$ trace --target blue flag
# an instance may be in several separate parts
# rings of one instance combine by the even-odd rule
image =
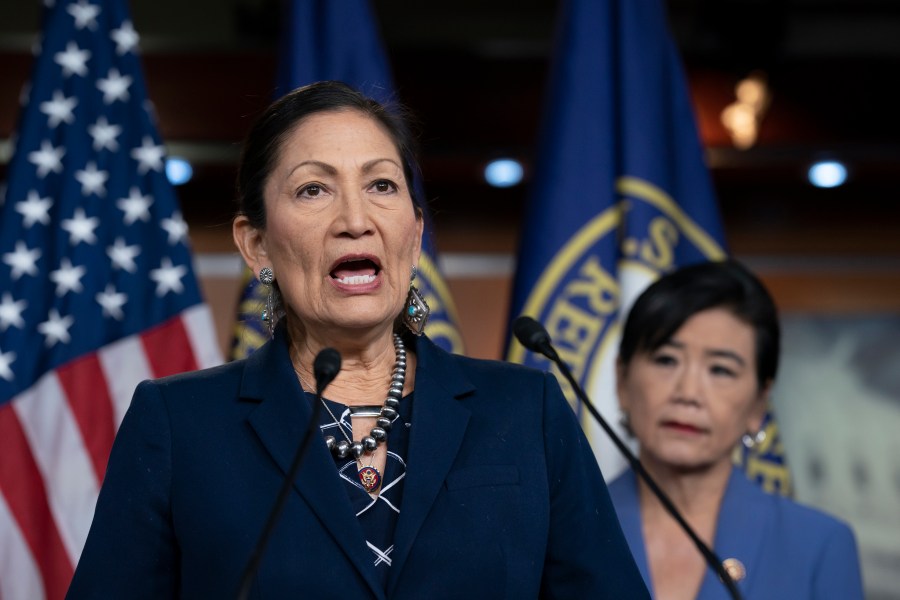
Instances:
[[[282,61],[279,66],[278,96],[298,87],[323,80],[339,80],[382,103],[396,100],[395,90],[386,54],[368,0],[290,0],[287,5],[281,48]],[[447,350],[459,353],[463,352],[463,342],[458,329],[456,311],[447,286],[438,269],[428,206],[423,206],[425,223],[416,284],[432,311],[425,331],[431,339]],[[269,336],[258,316],[265,303],[265,290],[247,270],[244,276],[246,287],[241,301],[231,354],[231,358],[242,358],[264,343]],[[421,180],[410,183],[418,192],[418,197],[424,199]]]
[[[619,323],[638,294],[660,274],[689,263],[725,257],[723,228],[699,139],[679,55],[668,31],[664,9],[659,0],[567,0],[563,5],[532,190],[530,195],[514,287],[511,319],[526,313],[545,324],[560,354],[611,425],[617,426],[619,413],[614,390],[614,363],[618,347]],[[622,458],[586,412],[580,417],[606,477],[612,479],[625,466]],[[519,343],[509,345],[509,360],[550,369],[545,358],[527,353]]]
[[[220,356],[209,311],[203,302],[193,271],[185,221],[164,172],[165,152],[156,128],[137,54],[137,38],[124,0],[58,0],[44,11],[43,34],[30,83],[22,93],[23,107],[0,211],[0,549],[0,595],[5,599],[62,598],[85,540],[113,438],[135,387],[141,380],[217,364]]]

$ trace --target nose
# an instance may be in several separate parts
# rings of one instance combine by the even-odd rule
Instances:
[[[681,370],[677,379],[674,397],[677,402],[696,404],[700,403],[702,395],[702,374],[701,370],[698,366],[686,365]]]
[[[360,194],[343,194],[338,205],[338,213],[335,220],[336,235],[356,238],[364,236],[373,232],[373,228],[370,211],[370,206],[367,200]]]

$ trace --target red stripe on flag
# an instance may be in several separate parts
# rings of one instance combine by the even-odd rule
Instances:
[[[188,371],[196,370],[198,367],[187,331],[180,317],[176,317],[141,334],[141,340],[146,352],[148,362],[151,367],[154,377],[160,377]]]
[[[98,483],[103,481],[107,462],[117,427],[115,421],[112,402],[103,370],[96,353],[90,353],[72,361],[57,370],[57,377],[62,387],[80,430],[83,440],[91,459]]]
[[[48,600],[63,599],[73,574],[73,566],[68,556],[50,510],[42,477],[33,456],[25,434],[11,404],[0,407],[0,437],[3,441],[3,452],[0,458],[0,490],[30,549],[40,572]]]

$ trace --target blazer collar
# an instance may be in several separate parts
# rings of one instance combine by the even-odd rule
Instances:
[[[616,503],[615,507],[620,524],[635,561],[647,587],[653,597],[652,582],[643,535],[637,477],[633,470],[629,468],[619,476],[620,480],[615,482]]]
[[[742,594],[746,594],[762,557],[764,533],[768,527],[769,511],[759,511],[759,501],[766,494],[748,479],[735,467],[730,475],[717,519],[713,550],[723,561],[729,558],[737,558],[746,568],[746,578],[737,584]],[[640,510],[637,476],[630,469],[621,475],[624,481],[616,508],[622,528],[638,567],[648,588],[653,596],[652,584],[644,541]],[[715,573],[707,566],[696,600],[708,600],[727,597],[727,592]]]
[[[770,530],[773,511],[760,509],[768,502],[776,499],[767,494],[756,484],[752,482],[737,468],[733,468],[725,491],[716,525],[715,550],[718,556],[724,561],[730,558],[735,558],[743,564],[746,574],[744,579],[737,584],[744,596],[752,587],[752,581],[757,574],[763,557],[766,532]],[[707,572],[698,598],[720,597],[710,592],[723,588],[722,584],[712,572]]]
[[[413,346],[417,359],[415,392],[403,499],[394,538],[393,560],[388,580],[387,591],[389,597],[393,594],[416,537],[439,492],[460,448],[470,416],[470,410],[458,401],[476,389],[462,371],[454,358],[423,336],[410,341],[407,346]]]
[[[249,414],[248,422],[267,451],[283,473],[287,473],[312,415],[311,406],[302,400],[303,394],[289,356],[287,335],[283,327],[278,327],[273,339],[256,351],[247,359],[240,394],[243,400],[256,401],[260,404]],[[314,435],[293,485],[296,492],[300,494],[351,562],[367,582],[375,598],[384,598],[384,591],[373,566],[363,533],[335,468],[333,459],[324,444]]]
[[[407,347],[415,352],[417,361],[413,412],[403,499],[394,538],[393,559],[387,587],[387,597],[395,589],[416,537],[437,496],[462,443],[471,412],[457,400],[472,393],[475,389],[452,357],[424,336],[407,341]],[[307,403],[299,401],[302,392],[288,353],[288,339],[283,327],[279,327],[271,341],[253,353],[247,360],[241,387],[241,399],[260,402],[247,419],[263,445],[283,472],[287,473],[312,412]],[[302,496],[345,554],[369,584],[375,597],[384,598],[385,592],[377,578],[362,531],[327,448],[313,439],[294,484],[294,490]]]

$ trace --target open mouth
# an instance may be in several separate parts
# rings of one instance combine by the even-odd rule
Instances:
[[[364,285],[374,282],[380,270],[380,266],[373,260],[366,258],[360,258],[342,261],[330,272],[330,276],[339,283],[346,285]]]

